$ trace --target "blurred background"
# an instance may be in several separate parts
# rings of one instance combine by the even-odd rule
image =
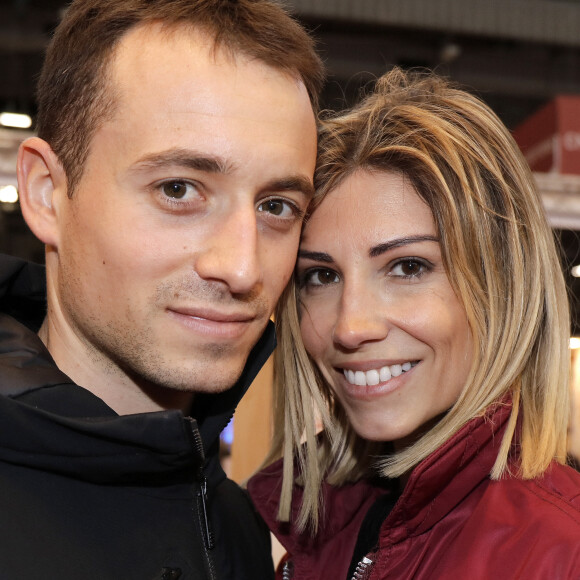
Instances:
[[[313,32],[330,75],[321,100],[324,108],[339,109],[353,102],[368,83],[396,64],[404,68],[427,67],[456,80],[487,102],[515,135],[532,165],[552,227],[562,243],[562,257],[572,304],[571,336],[580,334],[580,266],[580,209],[580,0],[285,0],[287,7]],[[42,262],[44,249],[27,230],[18,207],[15,172],[16,150],[21,140],[33,132],[36,111],[35,84],[50,35],[67,5],[62,0],[0,0],[0,251]],[[235,479],[241,480],[256,466],[268,446],[268,437],[257,437],[270,429],[264,414],[271,375],[268,366],[260,378],[261,384],[236,416],[235,438],[230,431],[224,444],[226,456],[233,441],[251,437],[255,455],[233,465]],[[580,366],[576,350],[570,350],[575,369]],[[241,428],[244,420],[252,427]]]

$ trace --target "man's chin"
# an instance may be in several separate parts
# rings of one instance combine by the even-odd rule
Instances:
[[[242,374],[246,362],[235,365],[228,365],[217,363],[211,368],[205,368],[201,369],[197,368],[181,372],[173,370],[164,374],[161,384],[164,388],[194,394],[198,393],[211,394],[216,394],[224,392],[228,390],[234,386]]]

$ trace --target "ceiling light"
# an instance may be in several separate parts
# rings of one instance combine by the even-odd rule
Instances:
[[[450,63],[458,59],[462,52],[462,48],[460,45],[453,42],[448,42],[442,46],[439,53],[439,59],[444,63]]]
[[[0,202],[7,203],[16,203],[18,200],[18,195],[17,188],[13,185],[7,185],[5,186],[0,186]]]
[[[20,128],[25,129],[30,128],[32,124],[32,120],[30,116],[25,114],[12,113],[8,112],[2,112],[0,115],[0,124],[7,127]]]

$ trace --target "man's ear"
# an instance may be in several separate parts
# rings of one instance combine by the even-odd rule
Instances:
[[[67,182],[64,170],[57,157],[48,143],[38,137],[32,137],[24,141],[19,148],[17,167],[20,203],[23,216],[29,227],[36,237],[44,243],[57,248],[59,240],[58,208],[63,199],[67,197]]]

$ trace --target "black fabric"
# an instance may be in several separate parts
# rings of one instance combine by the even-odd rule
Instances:
[[[354,576],[358,564],[363,558],[376,549],[378,542],[381,526],[392,510],[396,503],[400,495],[398,488],[398,481],[392,480],[387,483],[388,492],[380,496],[369,509],[361,525],[353,553],[353,555],[346,580],[351,580]]]
[[[274,577],[268,533],[243,490],[226,478],[217,456],[219,433],[234,413],[235,406],[270,353],[275,340],[271,324],[256,347],[240,381],[224,395],[206,396],[187,418],[179,410],[119,416],[95,395],[72,382],[56,365],[35,332],[40,326],[45,310],[43,268],[0,255],[0,327],[0,579],[38,580],[150,580],[161,578],[239,580]],[[216,545],[207,558],[201,514],[201,474],[208,482],[208,508]],[[22,323],[11,316],[23,314]],[[196,445],[201,433],[202,445]]]
[[[38,331],[46,313],[46,297],[45,270],[44,266],[27,262],[13,256],[1,255],[0,260],[1,267],[0,278],[0,311],[13,317],[36,333]]]

